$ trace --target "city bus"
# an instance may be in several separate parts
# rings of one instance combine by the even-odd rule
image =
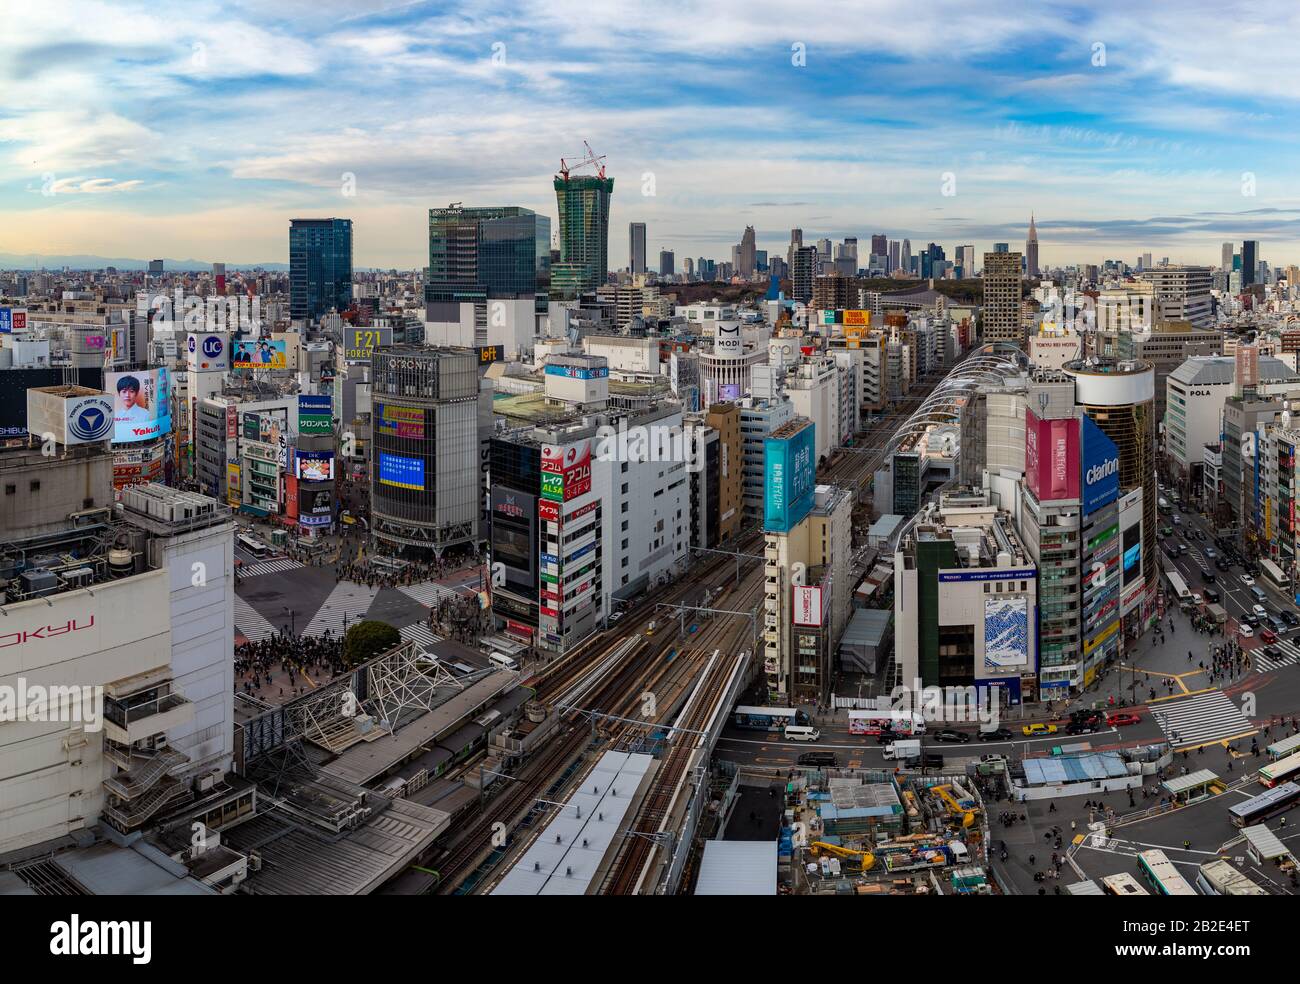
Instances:
[[[1270,763],[1259,770],[1259,783],[1270,789],[1290,781],[1300,780],[1300,753],[1295,753],[1275,762]]]
[[[1290,597],[1291,591],[1291,584],[1290,579],[1277,564],[1267,558],[1260,558],[1259,563],[1259,568],[1265,582],[1277,590]]]
[[[808,719],[806,714],[793,708],[779,707],[737,706],[733,713],[733,722],[737,727],[749,730],[756,730],[783,733],[787,726],[807,725]]]
[[[1119,896],[1146,896],[1151,895],[1134,876],[1128,873],[1120,873],[1103,877],[1102,884],[1104,894]]]
[[[1286,758],[1300,750],[1300,733],[1268,745],[1265,750],[1271,760],[1276,761]]]
[[[1247,875],[1237,870],[1226,859],[1217,859],[1200,866],[1196,881],[1197,886],[1205,895],[1269,895],[1267,891]]]
[[[926,726],[923,716],[917,712],[896,711],[875,709],[876,710],[849,710],[848,715],[849,732],[853,735],[879,735],[887,731],[897,735],[918,735],[926,733]]]
[[[269,548],[264,544],[252,537],[246,534],[238,534],[237,541],[241,547],[258,559],[264,558],[269,552]]]
[[[1175,596],[1180,602],[1191,598],[1191,593],[1181,575],[1177,572],[1173,570],[1166,570],[1165,575]]]
[[[1233,806],[1229,810],[1231,820],[1234,825],[1242,828],[1259,823],[1286,811],[1300,801],[1300,786],[1293,782],[1284,782],[1260,794]]]
[[[1181,875],[1174,864],[1170,862],[1164,852],[1159,850],[1146,850],[1138,854],[1138,871],[1159,895],[1175,896],[1198,895],[1196,891]]]

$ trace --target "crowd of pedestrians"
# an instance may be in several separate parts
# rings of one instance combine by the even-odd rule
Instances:
[[[309,676],[313,682],[327,680],[344,671],[342,638],[327,631],[321,636],[294,636],[285,631],[264,640],[245,642],[235,648],[236,685],[247,694],[255,696],[266,687],[278,686],[278,697],[295,697],[307,692],[313,686],[306,681]]]

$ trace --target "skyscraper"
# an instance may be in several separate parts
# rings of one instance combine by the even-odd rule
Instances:
[[[790,278],[792,282],[792,295],[795,300],[807,303],[812,299],[813,284],[818,272],[818,251],[816,246],[801,246],[794,250],[790,272]]]
[[[550,265],[550,219],[529,209],[515,206],[471,207],[454,204],[448,207],[429,209],[429,263],[425,281],[425,303],[457,304],[461,302],[533,297],[548,290]]]
[[[661,250],[659,262],[659,272],[661,276],[670,276],[674,275],[675,258],[673,252],[669,250]]]
[[[871,238],[871,253],[878,255],[886,255],[888,250],[888,241],[886,236],[882,234],[873,234]]]
[[[1243,289],[1257,281],[1257,270],[1259,255],[1259,241],[1243,241],[1241,252],[1241,282]]]
[[[553,267],[551,275],[551,294],[559,299],[571,298],[595,289],[606,282],[608,275],[608,229],[609,211],[614,179],[605,177],[601,175],[570,175],[566,172],[554,177],[559,219],[560,262]]]
[[[898,269],[900,264],[900,245],[899,241],[890,241],[888,245],[888,268],[887,272],[891,273]]]
[[[788,265],[793,267],[795,251],[803,246],[803,230],[800,228],[792,228],[791,233],[789,247],[788,247],[786,260]]]
[[[313,322],[331,310],[343,311],[351,305],[352,295],[352,220],[335,218],[291,220],[289,235],[290,285],[290,315],[292,319]]]
[[[646,273],[646,224],[642,222],[634,222],[629,224],[629,242],[630,272],[634,275]]]
[[[1038,238],[1034,218],[1031,212],[1031,221],[1028,232],[1025,251],[1028,276],[1035,277],[1040,276],[1039,259],[1039,249]]]
[[[906,273],[910,273],[912,268],[912,256],[910,243],[910,239],[905,238],[902,242],[901,247],[901,252],[899,260],[899,267]]]
[[[1221,259],[1220,270],[1229,272],[1233,269],[1234,247],[1233,243],[1229,242],[1223,242],[1221,248]]]
[[[736,272],[742,277],[747,278],[752,277],[755,271],[756,259],[756,235],[753,226],[747,226],[742,236],[735,258]]]
[[[1022,345],[1023,335],[1020,324],[1021,278],[1021,254],[1017,252],[994,253],[984,253],[983,272],[983,303],[982,308],[983,338],[984,342],[1007,341]]]

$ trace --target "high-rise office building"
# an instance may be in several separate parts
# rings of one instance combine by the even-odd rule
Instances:
[[[887,236],[880,234],[873,234],[871,238],[871,254],[886,255],[888,251],[888,241]]]
[[[633,275],[644,274],[646,270],[646,224],[642,222],[634,222],[629,224],[629,243],[630,271]]]
[[[983,338],[985,342],[1006,341],[1022,344],[1024,335],[1020,320],[1020,306],[1022,287],[1021,254],[1017,252],[995,253],[984,253],[983,274],[983,304],[982,308]]]
[[[608,275],[608,227],[610,203],[614,180],[600,175],[570,175],[564,172],[554,178],[559,218],[560,262],[553,266],[551,274],[551,294],[559,298],[572,298],[595,289],[606,282]]]
[[[1257,270],[1259,256],[1259,241],[1243,241],[1241,252],[1241,282],[1243,289],[1258,281]]]
[[[888,245],[888,268],[887,272],[891,273],[899,268],[900,262],[900,245],[899,241],[890,241]]]
[[[807,304],[812,298],[813,286],[818,270],[818,249],[814,246],[801,246],[793,252],[790,273],[793,298]]]
[[[993,244],[993,252],[998,253],[1002,253],[1004,254],[1009,252],[1009,244],[1005,242],[997,242]]]
[[[1211,273],[1209,266],[1163,266],[1140,272],[1139,279],[1152,284],[1159,307],[1161,321],[1187,321],[1197,328],[1207,328],[1212,324]]]
[[[529,209],[515,206],[493,207],[466,207],[457,204],[429,210],[429,262],[425,283],[425,303],[448,303],[533,297],[548,290],[550,265],[550,219]]]
[[[332,310],[343,311],[350,306],[352,298],[352,220],[335,218],[291,220],[289,235],[290,285],[290,315],[292,319],[312,322]]]
[[[738,245],[735,255],[734,263],[736,268],[736,273],[743,278],[749,278],[754,275],[756,264],[756,235],[753,226],[747,226]]]
[[[1028,275],[1032,277],[1040,276],[1039,257],[1039,247],[1036,227],[1033,215],[1031,213],[1031,220],[1027,234],[1025,255]]]
[[[1234,246],[1232,242],[1223,242],[1221,248],[1221,262],[1220,269],[1224,271],[1229,271],[1233,270]]]
[[[659,274],[662,276],[672,276],[675,272],[675,260],[674,253],[669,250],[661,250],[659,257]]]

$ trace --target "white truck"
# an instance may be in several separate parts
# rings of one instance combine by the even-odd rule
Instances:
[[[922,753],[921,741],[916,739],[909,740],[897,740],[884,746],[884,755],[885,759],[904,760],[915,757],[919,757]]]

